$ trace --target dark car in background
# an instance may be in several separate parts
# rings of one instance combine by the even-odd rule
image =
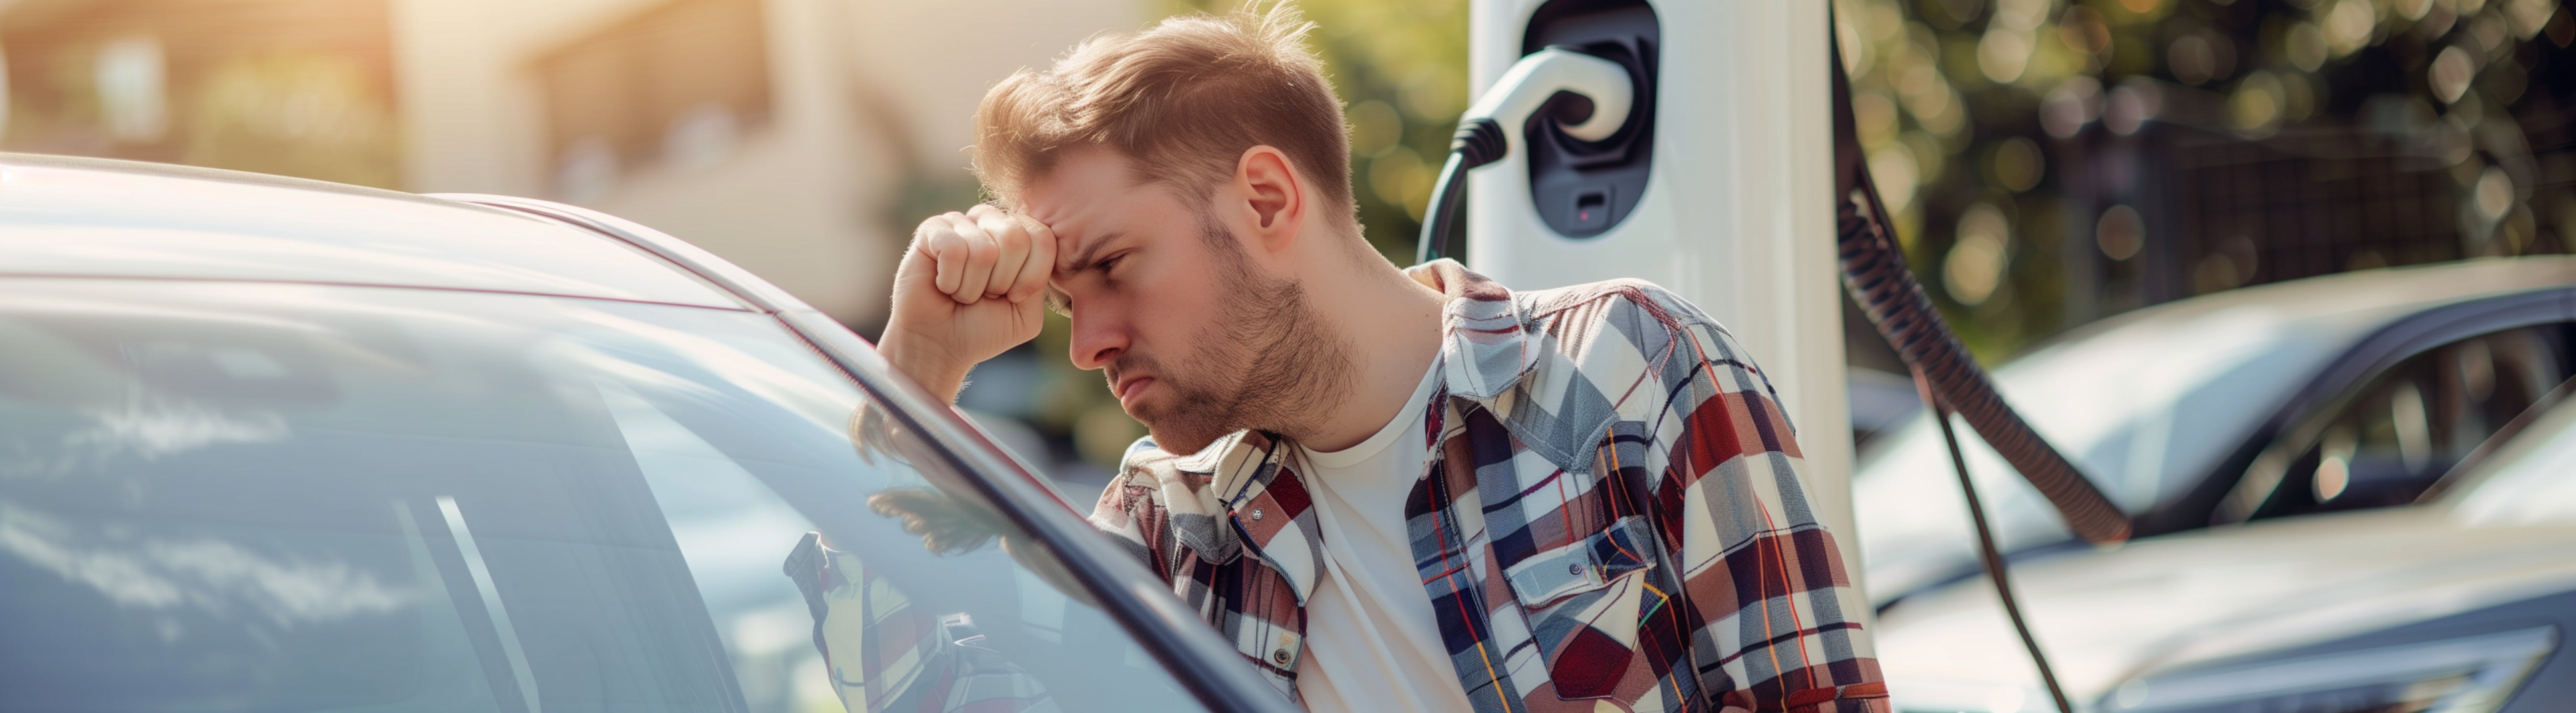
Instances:
[[[848,329],[714,256],[654,231],[584,209],[516,198],[421,196],[259,175],[85,159],[0,154],[0,711],[601,711],[1022,710],[1274,710],[1287,706],[1225,643],[980,431],[900,378]],[[984,513],[1010,545],[937,555],[871,502],[895,494]]]

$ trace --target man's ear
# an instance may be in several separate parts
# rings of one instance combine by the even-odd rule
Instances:
[[[1257,145],[1245,151],[1239,161],[1235,177],[1236,188],[1244,195],[1262,247],[1274,251],[1285,248],[1294,238],[1303,220],[1306,203],[1302,183],[1283,152],[1271,146]]]

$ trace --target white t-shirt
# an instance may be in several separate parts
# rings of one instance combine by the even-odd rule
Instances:
[[[1342,451],[1325,453],[1302,449],[1304,482],[1312,493],[1321,533],[1324,567],[1307,603],[1306,652],[1297,669],[1297,689],[1308,710],[1317,713],[1352,711],[1465,711],[1471,708],[1439,634],[1428,596],[1415,565],[1404,513],[1406,499],[1430,461],[1430,445],[1425,434],[1428,401],[1439,383],[1440,365],[1436,358],[1402,411],[1364,442]]]

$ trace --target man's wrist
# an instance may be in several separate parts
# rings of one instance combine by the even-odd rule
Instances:
[[[966,375],[971,371],[973,364],[964,363],[942,350],[925,346],[890,329],[885,339],[879,346],[880,353],[895,371],[909,377],[944,403],[953,403],[961,390]]]

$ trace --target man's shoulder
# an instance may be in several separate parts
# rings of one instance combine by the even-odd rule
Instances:
[[[1541,383],[1560,383],[1577,374],[1593,382],[1633,383],[1640,377],[1687,378],[1687,370],[1654,367],[1676,365],[1669,355],[1700,353],[1731,339],[1724,327],[1697,306],[1668,289],[1642,279],[1623,278],[1563,287],[1514,293],[1526,331],[1539,337],[1556,359],[1542,359],[1531,366]],[[1572,370],[1569,374],[1546,374],[1550,370]]]
[[[1648,320],[1652,326],[1673,329],[1700,326],[1719,328],[1716,321],[1699,308],[1671,290],[1646,280],[1634,278],[1617,278],[1550,289],[1514,291],[1525,321],[1532,329],[1560,333],[1591,328],[1614,322]]]

